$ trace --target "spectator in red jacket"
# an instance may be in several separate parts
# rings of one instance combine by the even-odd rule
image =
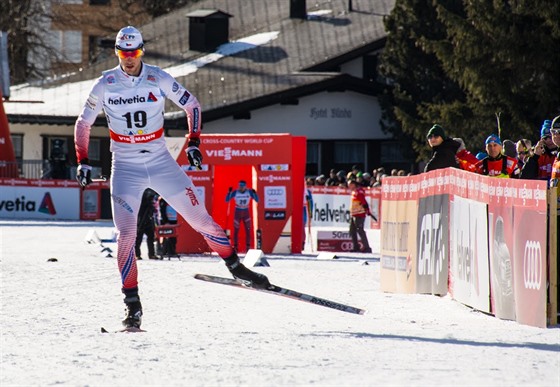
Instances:
[[[476,164],[476,172],[480,174],[496,177],[505,178],[518,178],[520,173],[516,159],[505,155],[502,152],[502,143],[498,135],[492,134],[485,140],[487,156]]]
[[[462,138],[454,138],[455,141],[459,142],[460,146],[456,154],[456,158],[460,168],[467,171],[474,172],[475,170],[475,166],[479,161],[474,154],[467,150],[464,142]]]
[[[351,190],[350,223],[349,231],[353,242],[353,252],[360,252],[369,253],[372,251],[370,247],[364,227],[366,216],[371,214],[368,203],[366,200],[364,188],[358,184],[356,180],[348,180],[348,186]],[[358,239],[359,234],[363,246],[362,250],[359,248]]]

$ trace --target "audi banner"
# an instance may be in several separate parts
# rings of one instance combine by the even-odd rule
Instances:
[[[519,207],[514,207],[514,230],[513,267],[516,319],[521,323],[541,327],[546,327],[546,289],[547,285],[546,250],[547,243],[546,216],[546,202],[541,201],[541,208]]]

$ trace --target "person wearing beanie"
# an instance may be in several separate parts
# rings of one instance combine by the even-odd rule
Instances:
[[[475,172],[484,175],[503,178],[518,178],[520,173],[517,163],[517,159],[507,156],[502,152],[503,148],[502,141],[495,133],[486,138],[485,142],[487,157],[478,162],[475,167],[476,168]]]
[[[523,168],[521,175],[521,179],[535,179],[548,181],[551,176],[552,168],[556,155],[558,152],[558,148],[552,140],[551,130],[552,126],[552,120],[544,120],[540,132],[540,140],[535,145],[532,156],[527,159]]]
[[[434,124],[430,130],[428,131],[427,138],[428,143],[432,150],[432,156],[425,166],[424,172],[451,167],[458,168],[459,166],[456,158],[456,154],[461,144],[451,138],[446,137],[444,128],[438,124]]]

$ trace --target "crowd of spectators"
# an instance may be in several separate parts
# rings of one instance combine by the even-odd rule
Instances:
[[[557,144],[560,140],[560,115],[553,120],[544,120],[541,127],[535,132],[535,146],[530,139],[522,138],[516,141],[508,139],[502,140],[498,134],[490,133],[483,144],[484,150],[475,155],[466,149],[465,142],[460,138],[452,138],[446,135],[444,128],[436,124],[427,132],[427,141],[432,151],[432,156],[426,165],[424,172],[447,167],[457,167],[468,171],[499,178],[509,178],[532,179],[550,181],[554,169],[553,165],[558,159],[559,149]]]
[[[552,120],[545,120],[535,136],[534,143],[531,139],[523,138],[516,141],[509,139],[502,140],[499,135],[489,132],[484,144],[474,144],[473,148],[484,149],[476,153],[469,151],[463,139],[448,137],[445,130],[440,124],[435,124],[427,132],[427,142],[432,151],[432,155],[425,165],[424,172],[442,168],[453,167],[462,169],[472,172],[497,177],[550,180],[554,161],[559,158],[558,146],[553,140],[560,130],[560,116]],[[370,172],[362,171],[358,165],[354,165],[350,171],[331,169],[328,175],[323,174],[307,177],[306,182],[308,186],[331,186],[348,187],[348,181],[355,181],[362,187],[380,187],[384,178],[388,176],[408,176],[413,174],[401,169],[393,169],[389,172],[383,167],[375,168]]]
[[[402,169],[392,169],[388,174],[384,167],[375,168],[370,172],[363,172],[358,165],[353,165],[350,171],[331,169],[328,176],[321,174],[315,177],[307,177],[306,180],[308,186],[319,186],[348,187],[348,181],[356,181],[359,186],[367,188],[381,186],[383,178],[390,176],[406,176],[411,174]]]

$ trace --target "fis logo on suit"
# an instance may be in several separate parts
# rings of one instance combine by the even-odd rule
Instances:
[[[445,258],[442,234],[441,215],[440,213],[434,213],[432,214],[425,214],[421,220],[418,249],[419,253],[418,262],[418,275],[431,275],[438,274],[443,270]],[[439,280],[439,276],[436,275],[436,284]]]
[[[192,205],[195,206],[199,205],[199,202],[192,188],[188,187],[190,188],[186,188],[186,193],[190,200]]]
[[[532,290],[540,290],[542,284],[543,268],[542,249],[539,241],[526,240],[523,259],[523,270],[524,288]]]

